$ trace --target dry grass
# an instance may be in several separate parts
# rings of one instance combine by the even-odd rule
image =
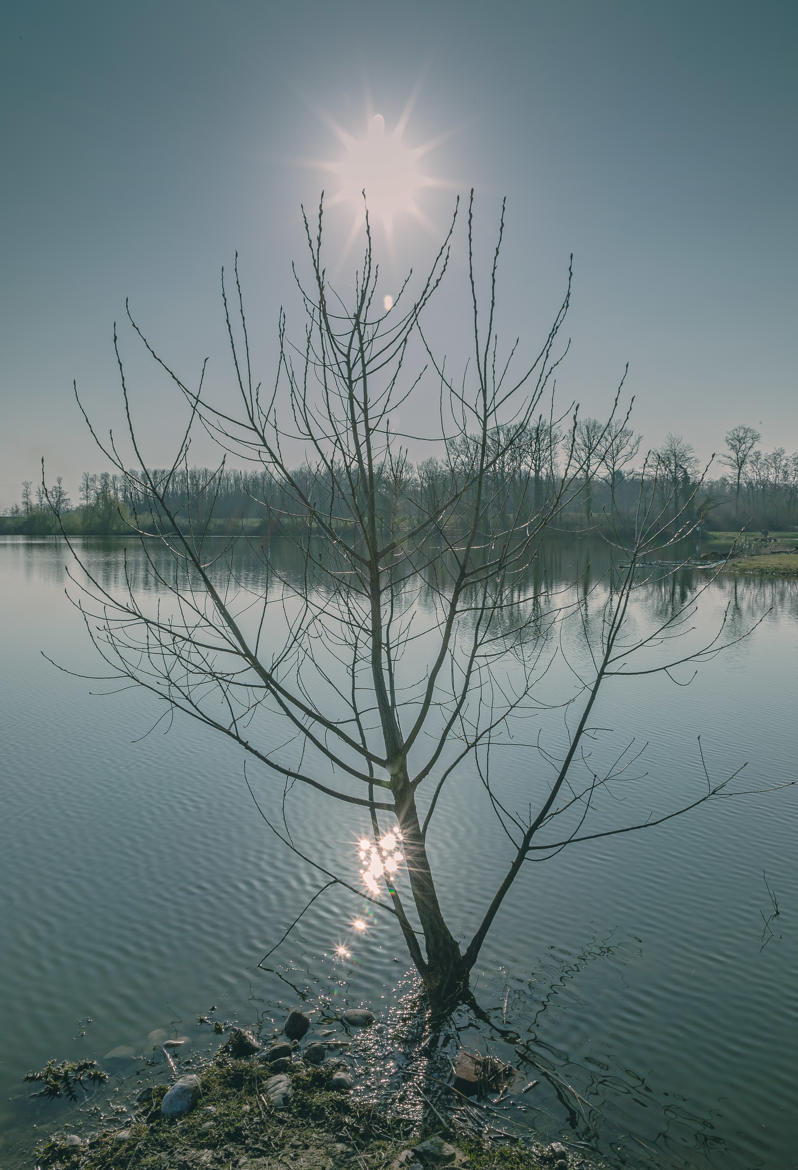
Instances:
[[[728,571],[738,573],[747,572],[783,576],[798,576],[798,552],[792,551],[770,551],[757,554],[737,557],[732,559],[727,567]]]

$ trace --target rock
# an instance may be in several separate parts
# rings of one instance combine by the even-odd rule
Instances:
[[[127,1045],[119,1045],[108,1052],[103,1056],[103,1061],[120,1061],[133,1060],[136,1056],[136,1052],[133,1046]]]
[[[59,1145],[64,1149],[77,1150],[83,1148],[85,1144],[84,1140],[77,1134],[72,1133],[70,1134],[66,1134],[61,1138],[59,1140]]]
[[[191,1074],[180,1078],[167,1092],[161,1104],[161,1114],[166,1117],[179,1117],[190,1111],[196,1103],[200,1095],[200,1081],[198,1076]]]
[[[270,1077],[266,1082],[265,1088],[268,1096],[277,1109],[285,1108],[289,1105],[294,1092],[290,1078],[284,1074],[278,1074]]]
[[[450,1162],[454,1162],[458,1154],[454,1147],[437,1134],[433,1137],[428,1137],[426,1142],[421,1142],[414,1148],[413,1152],[425,1165],[446,1165]]]
[[[484,1097],[490,1092],[495,1092],[512,1090],[513,1086],[520,1087],[520,1083],[523,1078],[510,1066],[493,1056],[484,1056],[461,1048],[455,1057],[453,1089],[466,1096],[478,1095]]]
[[[457,1053],[454,1064],[454,1077],[453,1086],[456,1091],[467,1096],[474,1096],[478,1091],[481,1060],[478,1056],[461,1048]]]
[[[372,1012],[366,1009],[347,1009],[342,1014],[341,1018],[347,1025],[358,1027],[367,1027],[374,1023],[375,1018]]]
[[[324,1060],[326,1053],[326,1047],[324,1043],[320,1042],[313,1042],[307,1046],[302,1055],[304,1060],[309,1063],[315,1065],[320,1065]]]
[[[310,1025],[310,1018],[304,1013],[298,1010],[294,1010],[289,1013],[284,1026],[285,1035],[290,1039],[301,1039],[309,1029]]]
[[[286,1041],[278,1041],[271,1044],[264,1050],[260,1054],[259,1059],[270,1064],[278,1060],[286,1058],[290,1058],[293,1051],[292,1045]]]
[[[260,1045],[251,1032],[245,1031],[236,1027],[232,1031],[228,1039],[223,1046],[228,1053],[235,1058],[243,1058],[251,1055],[259,1051]]]
[[[292,1062],[290,1057],[280,1057],[269,1062],[269,1069],[271,1073],[285,1073],[291,1066]]]
[[[339,1069],[332,1077],[330,1084],[332,1089],[345,1091],[353,1089],[353,1080],[349,1073]]]
[[[165,1040],[162,1046],[167,1049],[176,1049],[191,1043],[190,1037],[185,1036],[176,1038]]]
[[[440,1136],[435,1135],[415,1147],[413,1153],[421,1160],[424,1165],[444,1165],[454,1162],[457,1157],[457,1150]]]

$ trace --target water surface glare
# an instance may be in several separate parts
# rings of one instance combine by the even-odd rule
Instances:
[[[109,689],[57,671],[38,651],[78,671],[102,674],[78,617],[64,596],[66,547],[57,539],[0,539],[3,749],[0,757],[3,1035],[0,1051],[0,1162],[5,1170],[31,1165],[35,1136],[71,1122],[71,1112],[49,1102],[31,1102],[21,1076],[52,1058],[102,1057],[120,1047],[137,1057],[152,1056],[156,1028],[191,1037],[195,1049],[208,1041],[196,1018],[215,1003],[219,1017],[280,1018],[296,997],[284,978],[334,1003],[370,1004],[383,1020],[395,1010],[407,965],[399,932],[354,895],[333,891],[319,898],[271,960],[283,978],[261,972],[256,965],[319,886],[319,878],[277,842],[252,806],[237,748],[186,717],[151,730],[162,709],[138,688],[100,697],[89,692]],[[553,1075],[523,1099],[527,1123],[550,1133],[586,1137],[585,1118],[573,1118],[554,1088],[558,1077],[576,1087],[597,1130],[596,1145],[618,1164],[744,1170],[795,1167],[795,1060],[798,1048],[798,870],[795,864],[798,787],[767,794],[719,801],[658,829],[575,846],[521,874],[486,943],[475,983],[479,1001],[521,1034],[522,1044],[504,1048],[475,1026],[465,1036],[472,1047],[495,1050],[516,1064],[533,1057]],[[729,603],[738,629],[772,607],[754,635],[706,665],[688,688],[658,677],[618,681],[603,697],[594,722],[619,734],[595,742],[596,760],[631,739],[649,744],[640,769],[651,777],[647,808],[691,791],[699,775],[698,734],[713,777],[749,761],[743,788],[795,779],[795,649],[798,642],[798,582],[725,579],[711,585],[698,621],[708,631]],[[473,927],[503,869],[505,839],[487,815],[479,779],[466,768],[456,788],[445,790],[432,846],[445,911],[462,936]],[[327,864],[349,865],[354,886],[364,871],[403,880],[400,842],[372,856],[367,816],[295,788],[290,797],[291,824],[298,843]],[[504,749],[493,760],[511,800],[520,808],[535,754]],[[93,571],[104,580],[123,580],[121,543],[88,539],[83,546]],[[556,548],[545,567],[554,581],[572,578],[577,552]],[[634,618],[642,630],[670,601],[654,589],[638,604]],[[373,1036],[375,1085],[391,1034],[379,1029]],[[544,724],[552,745],[561,733],[561,713]],[[763,873],[778,900],[780,915],[763,925],[772,908]],[[129,549],[130,568],[146,586],[143,562]],[[108,1071],[136,1068],[120,1056],[110,1059]],[[257,564],[243,578],[257,587]],[[626,816],[624,794],[612,811]]]

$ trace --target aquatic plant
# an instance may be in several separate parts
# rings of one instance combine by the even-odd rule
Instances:
[[[66,1096],[72,1100],[77,1100],[76,1087],[80,1087],[84,1092],[88,1092],[86,1082],[102,1083],[108,1080],[108,1073],[98,1067],[96,1060],[85,1059],[78,1061],[65,1060],[59,1064],[52,1058],[41,1070],[25,1073],[24,1082],[40,1082],[42,1087],[38,1095],[52,1097]]]

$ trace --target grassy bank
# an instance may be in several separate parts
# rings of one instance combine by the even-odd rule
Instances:
[[[702,555],[707,556],[730,557],[725,571],[736,573],[755,573],[772,576],[798,576],[798,532],[792,531],[767,534],[738,533],[730,531],[718,531],[707,535],[702,542]]]
[[[418,1167],[447,1165],[478,1170],[494,1167],[506,1170],[576,1170],[597,1165],[559,1143],[531,1148],[506,1139],[492,1141],[458,1118],[456,1107],[448,1119],[433,1106],[426,1126],[390,1118],[385,1108],[355,1102],[350,1091],[333,1088],[334,1067],[316,1067],[296,1055],[285,1070],[294,1093],[286,1108],[276,1108],[266,1090],[272,1070],[254,1057],[235,1059],[223,1050],[199,1072],[201,1092],[195,1107],[177,1121],[162,1117],[161,1104],[168,1086],[162,1085],[143,1091],[135,1116],[121,1127],[105,1129],[87,1140],[66,1134],[54,1136],[39,1148],[37,1165],[43,1170],[222,1170],[234,1166],[240,1170],[388,1170],[413,1170]]]
[[[798,552],[785,552],[766,552],[732,558],[727,567],[729,571],[736,573],[759,573],[771,576],[798,576]]]

